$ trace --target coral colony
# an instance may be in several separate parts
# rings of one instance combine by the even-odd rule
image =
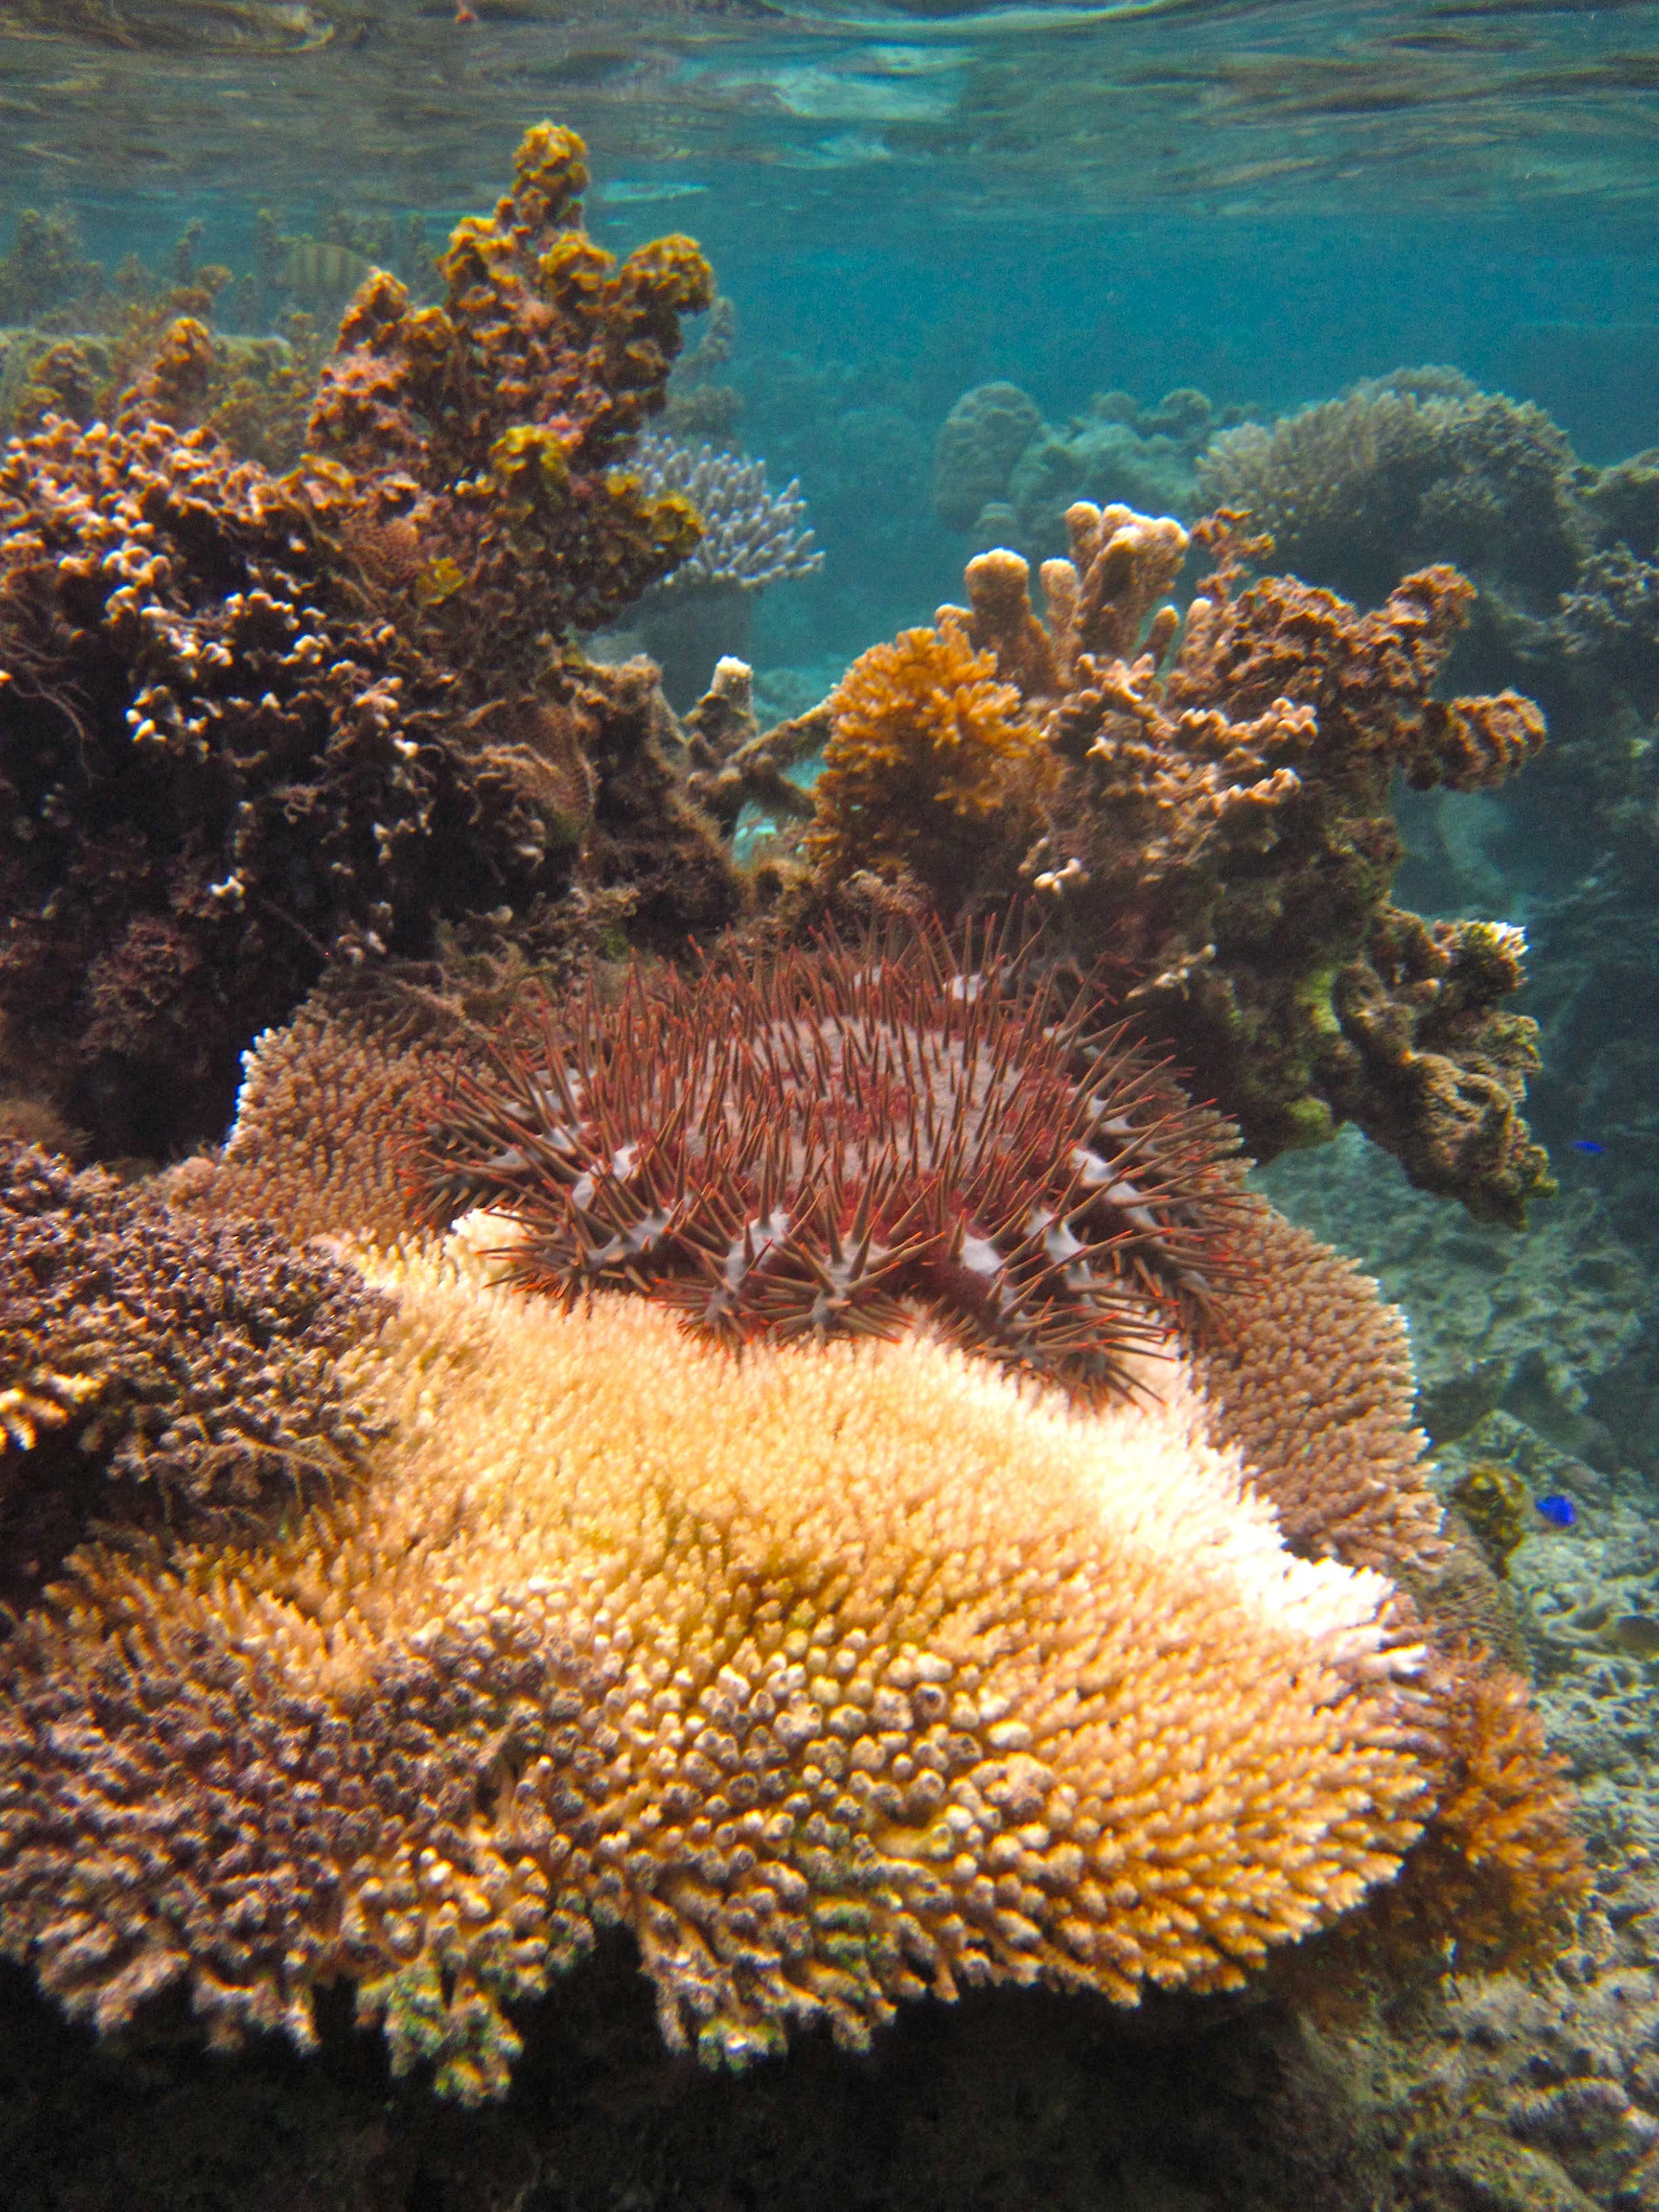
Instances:
[[[815,2024],[860,2048],[903,2001],[989,1984],[1099,1992],[1231,1989],[1318,1929],[1352,1973],[1414,1976],[1550,1956],[1584,1890],[1566,1785],[1520,1681],[1436,1607],[1447,1541],[1415,1427],[1405,1327],[1366,1278],[1245,1190],[1234,1121],[1266,1152],[1357,1120],[1430,1188],[1513,1221],[1548,1178],[1518,1111],[1533,1052],[1515,933],[1395,908],[1389,777],[1473,789],[1520,766],[1543,736],[1528,699],[1431,696],[1471,588],[1440,565],[1407,576],[1370,615],[1291,578],[1244,578],[1266,552],[1224,515],[1197,528],[1075,501],[1038,621],[1021,555],[981,555],[960,607],[865,654],[815,713],[762,733],[735,663],[680,731],[650,664],[593,667],[574,635],[627,611],[696,544],[712,461],[672,473],[636,444],[710,274],[690,240],[663,239],[615,264],[580,229],[581,142],[546,125],[526,135],[507,198],[453,234],[432,306],[373,270],[350,301],[290,474],[234,455],[210,422],[218,358],[198,322],[173,321],[106,422],[46,416],[0,465],[1,1048],[9,1119],[0,1155],[0,1945],[76,2018],[125,2033],[172,1991],[221,2048],[267,2030],[312,2048],[319,1992],[347,1984],[392,2058],[469,2103],[505,2091],[527,2008],[609,1928],[632,1937],[670,2045],[741,2067]],[[240,1103],[225,1148],[127,1183],[70,1163],[216,1136],[244,1051]],[[768,574],[811,564],[792,507],[738,472]],[[730,837],[746,796],[793,815],[776,854],[745,873]],[[1034,434],[1006,392],[992,395],[1006,477]],[[1216,564],[1183,616],[1167,599],[1194,543]],[[810,793],[783,772],[823,745]]]

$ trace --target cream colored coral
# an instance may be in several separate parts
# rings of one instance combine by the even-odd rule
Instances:
[[[311,1989],[349,1976],[403,2064],[427,2057],[456,2094],[498,2092],[518,2044],[501,2005],[534,1995],[608,1923],[633,1930],[670,2040],[738,2064],[817,2018],[855,2045],[904,1997],[986,1980],[1092,1988],[1132,2003],[1144,1983],[1219,1987],[1391,1875],[1419,1824],[1410,1653],[1394,1648],[1382,1577],[1290,1556],[1232,1456],[1202,1442],[1204,1408],[1178,1364],[1146,1368],[1142,1403],[1081,1413],[933,1343],[841,1344],[732,1358],[692,1342],[649,1303],[605,1298],[572,1314],[492,1286],[476,1220],[440,1251],[380,1253],[365,1264],[398,1308],[354,1376],[396,1425],[396,1440],[350,1505],[312,1517],[275,1553],[197,1551],[161,1571],[94,1554],[57,1619],[34,1615],[9,1649],[0,1693],[0,1933],[70,2007],[112,2026],[152,1991],[180,1978],[222,2041],[259,2024],[307,2038]]]

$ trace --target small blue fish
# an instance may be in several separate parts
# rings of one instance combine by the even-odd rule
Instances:
[[[1534,1501],[1537,1511],[1553,1526],[1563,1529],[1575,1526],[1577,1516],[1577,1509],[1572,1500],[1564,1494],[1555,1493],[1539,1498]]]
[[[1601,1142],[1589,1139],[1571,1140],[1571,1148],[1585,1154],[1598,1156],[1604,1154],[1605,1147]]]

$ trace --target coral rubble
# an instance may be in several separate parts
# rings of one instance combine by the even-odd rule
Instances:
[[[1079,504],[1069,514],[1073,558],[1044,563],[1047,624],[1032,612],[1024,558],[997,550],[969,564],[969,604],[859,664],[830,707],[832,728],[805,847],[830,880],[855,866],[912,874],[952,908],[1001,902],[1028,884],[1084,953],[1109,952],[1127,969],[1127,1002],[1264,1156],[1321,1138],[1348,1117],[1400,1156],[1426,1188],[1461,1196],[1473,1211],[1516,1222],[1550,1178],[1518,1110],[1534,1053],[1530,1024],[1502,1005],[1521,980],[1519,933],[1487,924],[1425,924],[1388,902],[1401,845],[1388,802],[1390,777],[1466,790],[1497,782],[1542,743],[1542,716],[1518,694],[1442,702],[1430,690],[1473,595],[1455,570],[1437,567],[1405,580],[1371,616],[1285,577],[1242,586],[1243,553],[1224,517],[1198,532],[1218,562],[1182,619],[1163,600],[1185,560],[1189,538],[1180,525]]]

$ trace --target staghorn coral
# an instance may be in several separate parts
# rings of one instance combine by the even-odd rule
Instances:
[[[148,1192],[126,1190],[101,1170],[76,1174],[52,1156],[9,1139],[0,1146],[0,1592],[12,1606],[34,1597],[94,1516],[109,1522],[196,1530],[230,1518],[271,1520],[355,1476],[375,1429],[344,1380],[339,1357],[384,1308],[353,1271],[317,1252],[295,1251],[269,1225],[246,1218],[195,1223]]]
[[[1126,1388],[1125,1354],[1146,1340],[1149,1301],[1193,1316],[1229,1274],[1228,1237],[1238,1201],[1224,1160],[1231,1138],[1110,1033],[1091,1034],[1082,997],[1067,1003],[988,939],[971,974],[958,970],[941,939],[925,934],[750,963],[732,951],[690,975],[630,974],[619,1006],[606,1007],[592,986],[566,1006],[543,1001],[491,1053],[487,1068],[459,1072],[423,1139],[420,1174],[434,1221],[481,1205],[518,1223],[510,1279],[574,1304],[599,1288],[639,1289],[677,1310],[696,1331],[731,1344],[854,1333],[892,1336],[925,1312],[946,1337],[1085,1393]]]
[[[672,235],[640,247],[619,265],[580,229],[585,147],[575,133],[544,124],[526,133],[514,158],[514,185],[491,216],[464,219],[439,264],[447,289],[442,304],[416,308],[397,278],[374,270],[353,298],[323,374],[308,428],[310,496],[408,621],[463,659],[486,637],[496,684],[544,663],[547,634],[599,626],[685,558],[701,534],[693,508],[675,492],[653,497],[626,469],[629,441],[661,405],[683,314],[708,307],[714,295],[709,269],[690,240]]]
[[[805,849],[826,872],[841,877],[860,868],[907,868],[943,900],[987,859],[987,845],[1001,846],[1006,862],[1015,864],[1038,827],[1037,802],[1048,757],[1040,726],[988,653],[977,651],[958,630],[903,632],[894,644],[874,646],[854,662],[826,705],[831,725]]]
[[[830,886],[856,865],[915,876],[948,911],[1000,902],[1029,884],[1085,960],[1107,952],[1127,969],[1127,1005],[1241,1128],[1259,1157],[1320,1139],[1348,1117],[1400,1156],[1426,1188],[1462,1197],[1474,1212],[1516,1222],[1548,1183],[1547,1164],[1517,1110],[1534,1053],[1532,1025],[1498,1003],[1519,983],[1519,933],[1489,925],[1424,925],[1387,903],[1402,846],[1388,805],[1390,777],[1466,790],[1495,782],[1542,744],[1542,716],[1519,695],[1441,702],[1430,694],[1472,593],[1449,568],[1408,577],[1371,616],[1287,578],[1239,587],[1244,556],[1225,516],[1198,528],[1218,564],[1182,619],[1164,600],[1190,542],[1181,525],[1079,504],[1070,511],[1074,558],[1043,564],[1046,623],[1031,610],[1026,562],[1005,549],[968,564],[968,608],[941,608],[934,627],[862,661],[835,701],[827,761],[858,770],[820,778],[805,847]],[[939,806],[940,750],[916,739],[938,730],[949,743],[984,700],[1018,744],[980,743],[966,805]]]
[[[534,1997],[610,1923],[636,1939],[669,2041],[741,2065],[814,2021],[859,2046],[902,1998],[989,1980],[1094,1990],[1132,2003],[1144,1984],[1232,1988],[1271,1948],[1329,1920],[1392,1873],[1426,1809],[1410,1726],[1419,1709],[1382,1578],[1290,1558],[1230,1460],[1194,1440],[1198,1408],[1175,1367],[1139,1403],[1079,1416],[942,1347],[917,1342],[726,1355],[691,1343],[648,1304],[602,1297],[569,1314],[489,1285],[466,1238],[441,1255],[388,1257],[374,1273],[398,1309],[354,1370],[394,1426],[379,1478],[276,1547],[180,1552],[166,1574],[93,1550],[0,1656],[0,1939],[70,2010],[111,2031],[158,1991],[181,1982],[216,2042],[267,2027],[309,2044],[314,1990],[354,1979],[360,2017],[384,2021],[397,2070],[430,2061],[441,2090],[469,2099],[500,2092],[519,2043],[502,2008]]]

